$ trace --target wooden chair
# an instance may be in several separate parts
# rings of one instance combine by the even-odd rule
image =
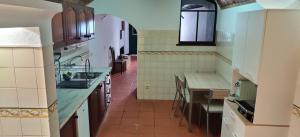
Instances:
[[[182,102],[183,98],[183,94],[182,90],[183,86],[183,82],[179,75],[176,74],[174,75],[175,77],[176,90],[174,98],[172,105],[172,111],[174,108],[175,102],[177,102],[174,112],[174,116],[176,116],[176,113],[179,108],[180,102]]]
[[[209,122],[210,114],[214,113],[218,113],[222,114],[223,112],[223,104],[224,96],[228,96],[229,95],[229,91],[227,90],[213,90],[213,92],[211,91],[208,95],[204,95],[205,102],[201,102],[200,109],[200,113],[199,119],[201,119],[201,109],[203,109],[206,113],[206,136],[209,137]],[[200,122],[199,120],[199,124],[200,126]]]
[[[113,73],[116,73],[116,69],[117,71],[116,67],[118,66],[121,70],[121,75],[126,69],[126,61],[121,59],[116,60],[115,57],[115,52],[113,48],[114,47],[109,47],[111,53],[112,63],[112,69]]]

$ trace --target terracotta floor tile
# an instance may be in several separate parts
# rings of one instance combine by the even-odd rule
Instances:
[[[187,123],[185,119],[182,120],[182,124],[179,125],[179,117],[174,117],[172,108],[172,101],[158,100],[136,100],[136,88],[137,84],[136,75],[137,75],[136,68],[136,59],[130,61],[130,65],[128,65],[126,73],[121,74],[116,74],[112,75],[112,102],[110,106],[106,117],[101,126],[100,131],[98,137],[205,137],[205,126],[201,126],[199,129],[198,126],[193,125],[193,131],[191,134],[187,129]],[[213,134],[209,137],[218,137],[221,135],[213,135]]]

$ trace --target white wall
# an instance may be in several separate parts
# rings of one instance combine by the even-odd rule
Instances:
[[[97,14],[111,14],[122,18],[127,21],[134,26],[137,30],[141,29],[170,30],[179,30],[179,18],[180,4],[180,0],[95,0],[88,6],[92,6]]]
[[[91,40],[90,43],[90,56],[91,64],[95,67],[105,67],[109,66],[111,59],[109,47],[111,46],[114,47],[116,56],[117,58],[120,54],[120,49],[122,45],[126,45],[126,39],[124,31],[123,30],[123,35],[121,40],[120,37],[121,23],[122,19],[119,18],[111,15],[103,14],[98,14],[96,15],[95,16],[95,39]]]
[[[51,21],[53,16],[57,13],[63,10],[61,4],[54,3],[50,2],[42,1],[28,0],[24,1],[16,0],[1,0],[0,3],[0,28],[32,27],[39,27],[40,32],[41,34],[40,38],[43,46],[52,46],[53,42],[52,41],[52,36]],[[44,6],[48,4],[48,7]]]

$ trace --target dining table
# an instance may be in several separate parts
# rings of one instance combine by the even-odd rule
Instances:
[[[231,88],[231,84],[222,76],[221,75],[214,72],[200,72],[198,73],[184,73],[184,76],[186,81],[186,85],[189,92],[190,98],[189,108],[188,115],[188,129],[191,133],[192,131],[192,112],[193,102],[195,101],[197,101],[193,98],[195,94],[199,95],[206,95],[210,94],[211,95],[225,98],[228,94]]]

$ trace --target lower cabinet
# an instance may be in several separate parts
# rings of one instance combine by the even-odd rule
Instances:
[[[90,136],[92,137],[96,137],[98,130],[103,119],[105,115],[106,111],[105,92],[104,94],[103,86],[101,85],[99,85],[91,94],[88,98],[89,109],[89,113],[90,129]]]
[[[60,137],[77,137],[77,121],[76,123],[77,116],[74,114],[65,125],[61,128],[60,133]]]
[[[236,104],[228,101],[229,100],[225,100],[223,113],[222,128],[221,137],[287,137],[288,130],[289,128],[288,126],[268,125],[257,125],[252,123],[247,120],[238,112]]]

